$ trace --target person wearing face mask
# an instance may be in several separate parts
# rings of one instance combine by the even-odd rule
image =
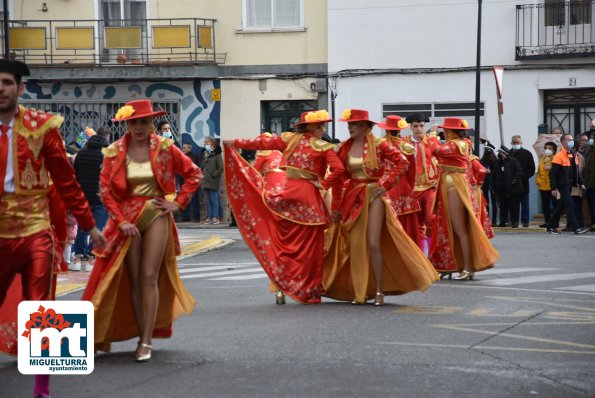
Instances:
[[[529,207],[529,193],[530,189],[529,180],[535,173],[535,162],[532,153],[522,147],[522,139],[520,135],[514,135],[511,140],[511,146],[510,156],[518,160],[521,168],[521,176],[520,181],[522,185],[523,189],[520,199],[520,216],[523,227],[529,227],[530,216]]]
[[[519,214],[519,203],[523,190],[523,186],[521,181],[522,175],[522,170],[518,161],[510,155],[510,151],[507,147],[503,146],[497,150],[498,161],[494,170],[492,184],[500,205],[500,222],[497,227],[509,227],[518,228]]]
[[[223,217],[223,209],[221,204],[220,185],[221,178],[223,174],[223,161],[221,153],[221,149],[217,144],[215,138],[208,135],[205,139],[205,151],[201,165],[205,177],[201,186],[204,193],[207,206],[207,217],[203,224],[219,225]]]
[[[595,127],[594,123],[594,131],[588,140],[588,148],[585,155],[585,165],[583,171],[583,177],[586,189],[586,194],[587,204],[590,215],[590,232],[595,232],[595,145],[594,143]]]
[[[545,143],[543,153],[539,161],[538,170],[536,176],[536,184],[540,193],[542,208],[545,222],[539,226],[542,228],[547,228],[547,222],[553,210],[557,205],[558,200],[551,195],[549,173],[551,169],[553,157],[557,150],[557,145],[553,142],[550,141]],[[555,225],[556,229],[559,225]]]
[[[580,227],[576,218],[574,210],[574,204],[571,195],[571,188],[573,184],[573,179],[576,179],[576,183],[583,188],[582,179],[578,170],[572,150],[574,147],[574,142],[571,135],[568,134],[563,136],[561,140],[562,148],[560,152],[555,155],[552,161],[552,166],[549,174],[551,194],[555,197],[560,199],[558,204],[551,215],[547,222],[547,232],[551,234],[560,234],[557,228],[562,211],[566,209],[567,221],[567,230],[571,230],[576,234],[581,234],[588,231]]]

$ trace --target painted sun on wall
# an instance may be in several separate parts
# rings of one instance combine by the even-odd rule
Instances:
[[[87,127],[95,129],[104,126],[109,128],[115,140],[125,133],[125,124],[111,121],[118,109],[127,101],[138,99],[151,99],[155,109],[162,109],[168,113],[163,118],[170,123],[176,140],[180,143],[202,144],[204,137],[210,135],[218,138],[220,134],[220,101],[213,101],[212,89],[220,89],[220,80],[203,80],[198,79],[189,81],[155,82],[104,84],[72,84],[27,82],[25,92],[21,98],[22,103],[35,108],[60,114],[65,118],[62,130],[67,144],[73,143],[77,135]],[[162,119],[156,119],[156,124]]]

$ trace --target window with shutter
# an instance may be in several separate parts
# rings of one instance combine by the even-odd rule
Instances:
[[[303,0],[243,0],[244,10],[244,29],[264,30],[270,29],[303,28]]]

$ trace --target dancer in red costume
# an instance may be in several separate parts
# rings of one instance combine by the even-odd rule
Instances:
[[[166,114],[162,111],[154,111],[149,100],[130,101],[120,109],[113,120],[119,122],[125,121],[127,132],[122,138],[102,150],[104,157],[100,178],[100,196],[110,216],[104,230],[108,243],[104,249],[94,250],[97,258],[83,298],[93,302],[95,309],[95,344],[98,349],[108,351],[111,342],[140,337],[135,355],[138,362],[150,361],[152,350],[152,337],[168,338],[172,336],[172,323],[178,316],[191,313],[196,301],[186,290],[179,276],[176,259],[180,251],[176,227],[171,213],[185,207],[198,187],[202,178],[201,170],[168,138],[157,136],[153,124],[153,117]],[[176,196],[175,178],[176,173],[184,177],[184,182]]]
[[[25,89],[20,77],[30,74],[28,68],[23,62],[0,60],[0,258],[4,261],[0,269],[0,352],[17,355],[17,307],[21,300],[49,300],[54,298],[55,286],[52,282],[53,277],[54,253],[57,249],[49,215],[49,196],[50,176],[58,194],[75,217],[82,228],[90,231],[91,237],[99,247],[105,244],[105,239],[97,228],[87,202],[67,158],[60,131],[63,117],[19,106],[18,97]],[[38,375],[35,382],[34,395],[40,397],[49,397],[49,375]]]
[[[348,123],[350,138],[341,144],[338,154],[346,169],[342,177],[344,183],[336,185],[333,189],[332,207],[337,223],[326,232],[332,235],[325,264],[324,286],[327,291],[326,296],[339,300],[351,301],[355,304],[364,304],[369,298],[374,297],[374,305],[379,306],[384,305],[384,295],[395,295],[428,288],[438,277],[432,266],[416,244],[404,231],[385,194],[398,184],[410,164],[400,151],[385,139],[376,137],[370,132],[375,123],[370,119],[366,110],[350,109],[344,111],[340,121]]]
[[[413,195],[413,190],[416,177],[415,156],[415,149],[412,144],[400,136],[400,132],[408,127],[408,123],[401,116],[395,115],[389,115],[386,119],[385,123],[378,123],[378,127],[386,130],[385,139],[397,147],[406,158],[409,163],[406,173],[392,189],[387,192],[387,197],[391,206],[398,216],[400,222],[410,238],[421,248],[423,248],[418,218],[418,212],[420,212],[420,206],[418,201]]]
[[[468,139],[464,138],[468,125],[466,121],[459,118],[445,118],[443,125],[438,127],[444,128],[446,144],[440,144],[435,135],[429,139],[428,143],[437,159],[440,173],[437,188],[435,209],[437,217],[433,228],[433,239],[429,257],[437,271],[445,275],[449,275],[457,270],[461,274],[455,280],[472,280],[475,272],[490,268],[498,261],[499,255],[487,238],[480,223],[475,215],[468,175],[469,168],[471,143]]]
[[[419,113],[408,116],[406,120],[410,127],[412,134],[409,138],[410,142],[415,148],[415,169],[416,171],[414,189],[413,193],[420,206],[420,212],[417,213],[421,236],[424,248],[424,252],[427,254],[431,245],[431,233],[435,216],[433,212],[433,206],[435,198],[435,191],[438,175],[438,171],[436,165],[436,161],[428,145],[428,138],[426,134],[425,125],[430,120],[424,115]]]
[[[245,139],[225,140],[225,175],[229,200],[242,236],[270,278],[280,291],[277,298],[279,305],[284,302],[280,296],[284,293],[300,303],[309,304],[320,303],[323,292],[322,280],[324,249],[324,230],[331,219],[322,197],[321,188],[328,189],[338,181],[344,170],[334,150],[334,146],[321,139],[326,123],[331,120],[326,110],[302,112],[296,133],[285,133],[277,137],[267,137],[263,135],[256,139]],[[286,173],[287,180],[283,187],[267,190],[262,177],[233,148],[283,151],[283,160],[280,166]],[[326,175],[328,167],[331,173]]]
[[[469,180],[472,191],[473,204],[476,216],[482,227],[487,237],[491,239],[495,236],[491,224],[491,220],[488,213],[487,204],[486,200],[482,192],[482,187],[488,171],[481,163],[479,159],[476,155],[470,154]]]
[[[286,181],[285,171],[280,168],[283,158],[283,154],[278,150],[260,150],[256,152],[256,157],[252,166],[263,176],[265,186],[264,187],[264,191],[278,191],[284,188]],[[269,133],[262,133],[266,137],[273,137],[273,134]]]

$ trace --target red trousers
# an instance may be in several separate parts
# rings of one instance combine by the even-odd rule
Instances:
[[[435,216],[432,210],[435,198],[436,189],[430,189],[423,191],[415,191],[413,192],[415,199],[417,199],[421,208],[421,211],[417,212],[420,229],[422,238],[426,238],[431,232]]]
[[[44,230],[27,237],[19,238],[0,238],[0,306],[4,301],[7,291],[17,275],[20,276],[23,299],[28,300],[46,300],[50,298],[53,257],[53,239],[50,230]]]

